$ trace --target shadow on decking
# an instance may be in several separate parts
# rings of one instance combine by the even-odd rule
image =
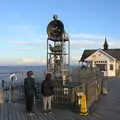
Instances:
[[[5,103],[1,105],[0,108],[0,120],[56,120],[56,118],[54,118],[54,115],[50,114],[46,116],[40,112],[42,111],[37,108],[33,109],[35,110],[35,114],[31,116],[25,112],[25,109],[23,104],[16,103],[12,104],[14,103]]]
[[[4,90],[6,91],[2,92],[4,93],[4,102],[1,106],[0,104],[0,120],[75,120],[79,120],[79,116],[77,119],[74,118],[76,118],[74,113],[69,109],[71,108],[67,106],[69,105],[59,105],[53,104],[53,111],[52,113],[47,115],[47,116],[42,113],[42,100],[40,100],[40,99],[35,102],[34,108],[35,114],[32,116],[28,115],[25,111],[25,104],[24,97],[19,94],[19,90],[16,90],[15,93],[14,98],[14,102],[10,102],[8,98],[9,98],[9,91]]]

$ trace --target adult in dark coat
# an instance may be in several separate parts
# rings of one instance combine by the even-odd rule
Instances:
[[[45,77],[45,81],[44,79],[43,82],[41,84],[41,92],[43,96],[43,110],[46,114],[46,112],[51,112],[51,102],[52,96],[54,93],[54,83],[51,78],[51,73],[47,73]]]
[[[2,83],[2,85],[3,91],[5,86],[5,81],[3,79],[1,83]]]
[[[32,113],[33,111],[32,112],[33,108],[33,102],[35,94],[36,89],[35,86],[35,81],[33,77],[31,76],[33,76],[33,72],[32,71],[28,71],[27,74],[27,78],[24,79],[24,86],[25,94],[26,108],[27,112]]]

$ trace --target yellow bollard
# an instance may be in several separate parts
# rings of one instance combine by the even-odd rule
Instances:
[[[86,100],[86,95],[84,94],[82,95],[81,96],[81,102],[80,111],[80,115],[85,116],[89,115],[88,114],[88,112]]]

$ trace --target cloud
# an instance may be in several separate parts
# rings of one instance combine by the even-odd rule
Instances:
[[[31,47],[23,47],[21,48],[16,48],[16,50],[23,51],[29,51],[34,49]]]
[[[93,34],[79,33],[81,34],[77,33],[74,33],[76,34],[70,34],[71,41],[71,45],[74,46],[78,46],[86,49],[87,48],[102,48],[105,40],[105,35]],[[109,44],[111,48],[117,48],[115,47],[119,48],[120,44],[120,38],[115,38],[111,36],[106,36],[108,43]]]
[[[85,49],[96,49],[103,48],[104,40],[105,40],[105,36],[103,35],[87,34],[71,34],[71,43],[70,41],[71,45],[70,43],[71,47],[70,46],[71,50],[71,62],[73,63],[77,63],[80,58],[82,54]],[[120,42],[117,41],[119,40],[112,37],[108,36],[110,37],[107,37],[108,45],[109,43],[109,48],[117,48],[115,47],[119,48],[120,44]]]
[[[86,44],[92,45],[96,43],[98,43],[98,41],[90,40],[78,40],[80,41],[76,40],[72,40],[74,41],[71,41],[72,46],[74,43],[75,45],[77,44],[84,45],[88,45]]]
[[[13,44],[20,45],[34,45],[41,44],[41,41],[39,40],[34,40],[30,41],[24,40],[17,40],[15,41],[16,40],[12,41]]]
[[[46,59],[44,58],[24,58],[22,59],[18,58],[20,59],[14,58],[4,58],[0,60],[0,65],[4,66],[11,65],[29,65],[27,66],[31,65],[29,66],[34,65],[46,65]]]
[[[118,41],[113,41],[113,40],[109,42],[108,43],[110,47],[108,48],[119,48],[120,50],[120,42]]]
[[[6,28],[14,30],[29,30],[38,29],[40,27],[36,25],[13,25],[11,26],[7,26]]]
[[[46,63],[46,59],[42,58],[37,58],[39,59],[35,58],[23,58],[25,59],[21,59],[20,62],[22,65],[45,65]]]
[[[33,40],[29,41],[25,40],[19,40],[17,41],[12,41],[11,44],[13,44],[15,48],[16,49],[22,51],[26,51],[33,50],[42,49],[46,48],[46,42],[44,42],[41,40]]]
[[[73,39],[81,39],[79,40],[84,39],[86,39],[91,40],[89,39],[96,40],[103,40],[105,37],[105,35],[102,35],[92,34],[80,33],[82,34],[77,33],[75,34],[70,34],[70,37]]]
[[[102,48],[102,42],[101,41],[87,40],[81,40],[77,41],[79,40],[73,40],[75,41],[71,41],[71,50],[77,50],[75,51],[79,50],[88,49],[93,49]]]
[[[15,65],[21,65],[19,61],[19,59],[15,59],[14,57],[14,59],[10,58],[1,58],[0,61],[0,65],[2,66]]]
[[[81,34],[77,33],[75,34],[70,34],[71,40],[71,49],[75,49],[74,50],[78,48],[79,49],[96,49],[103,48],[103,45],[105,40],[105,35],[93,34],[89,34],[83,33]],[[115,48],[115,47],[119,48],[120,44],[119,39],[118,37],[117,39],[110,36],[108,36],[106,37],[108,42],[108,43],[110,46],[110,48]]]
[[[103,48],[103,44],[104,44],[105,37],[104,35],[88,34],[81,34],[77,33],[79,34],[71,34],[70,36],[70,40],[71,56],[71,61],[73,62],[77,62],[82,54],[85,48],[86,49],[96,49]],[[7,40],[7,39],[4,41],[3,42],[7,44],[7,43],[12,44],[11,47],[16,50],[23,51],[23,55],[27,53],[27,50],[28,51],[32,52],[30,54],[36,53],[40,51],[43,56],[46,55],[46,48],[47,50],[46,44],[47,42],[42,38],[38,39],[32,40]],[[8,60],[7,62],[13,64],[13,63],[22,65],[35,65],[46,64],[46,59],[41,58],[23,58],[25,59],[16,60],[16,63],[15,60],[13,60],[14,62]],[[118,38],[114,38],[110,36],[108,38],[107,36],[108,45],[109,43],[109,48],[120,48],[120,42]],[[24,52],[25,50],[26,52]],[[4,61],[3,62],[4,64]]]
[[[92,34],[80,33],[82,34],[77,33],[75,34],[70,34],[71,44],[71,48],[74,52],[76,49],[76,51],[80,50],[89,49],[95,49],[102,48],[103,40],[104,42],[105,36],[104,35]]]
[[[78,62],[80,60],[81,56],[79,55],[75,55],[77,56],[72,56],[71,58],[71,62]]]

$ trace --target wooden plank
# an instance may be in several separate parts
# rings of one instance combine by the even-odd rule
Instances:
[[[12,105],[14,112],[13,110],[14,119],[16,120],[25,120],[21,117],[19,109],[16,104],[14,104]],[[17,119],[15,119],[15,118],[16,118]]]
[[[3,112],[4,110],[3,115],[4,113],[4,120],[9,120],[8,117],[8,113],[9,115],[8,110],[8,105],[9,104],[5,103],[3,108],[4,108]]]
[[[12,120],[17,120],[16,112],[17,112],[15,109],[15,107],[13,103],[11,106],[12,107],[12,111],[11,112],[13,113],[11,113],[13,117],[12,116]]]
[[[4,117],[3,112],[4,114],[3,109],[4,105],[2,103],[0,106],[0,120],[4,120]]]
[[[25,113],[20,112],[22,111],[17,110],[17,109],[19,108],[15,109],[18,111],[16,112],[17,120],[28,120],[26,119],[25,118]]]
[[[13,117],[12,113],[13,109],[13,108],[10,103],[7,104],[8,108],[8,120],[14,120]]]
[[[47,120],[45,114],[44,116],[41,112],[37,111],[36,110],[35,114],[38,118],[38,120]]]
[[[53,113],[45,115],[42,113],[41,109],[37,108],[36,106],[35,109],[35,115],[37,116],[37,120],[56,120]]]
[[[56,119],[53,114],[54,113],[52,113],[48,114],[48,115],[50,119],[51,120],[56,120]]]
[[[25,113],[23,107],[23,105],[19,104],[15,103],[17,104],[14,104],[14,108],[16,112],[15,112],[17,119],[15,120],[25,120]]]

